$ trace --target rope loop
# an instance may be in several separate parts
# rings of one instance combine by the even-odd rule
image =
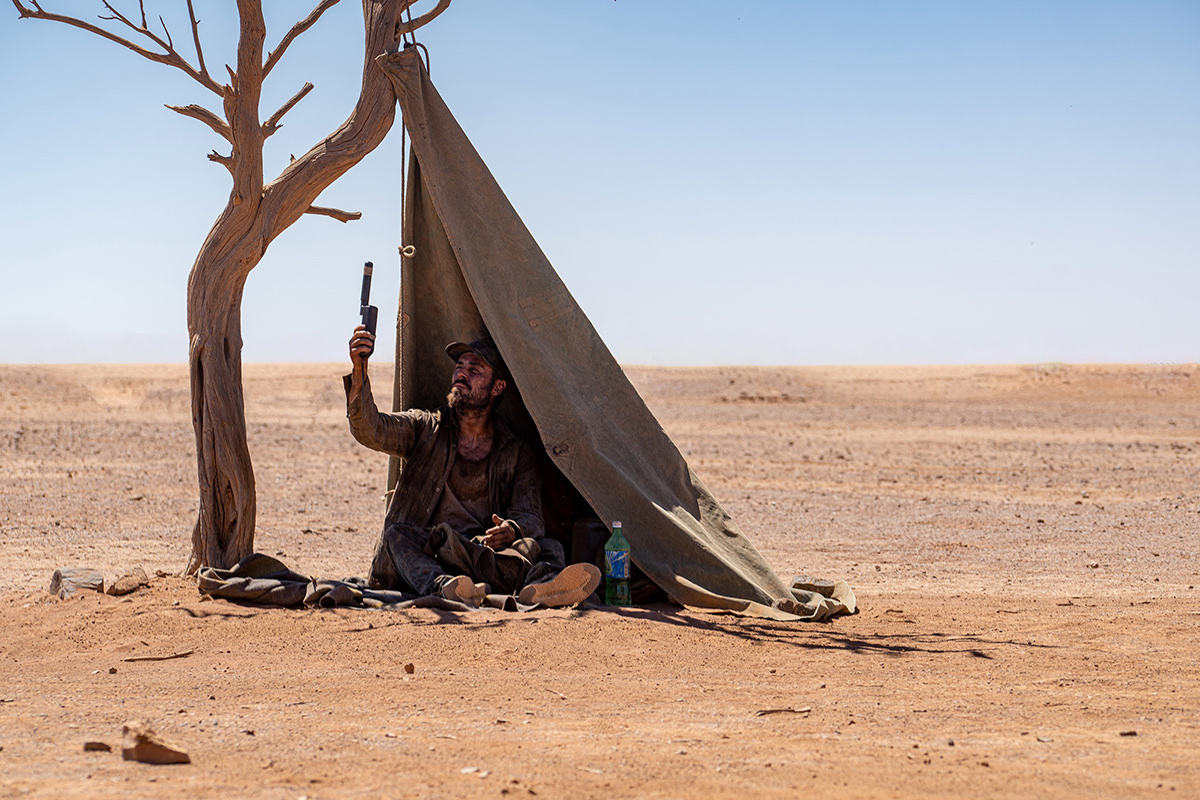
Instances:
[[[414,245],[408,244],[410,245],[403,245],[398,248],[399,253],[402,257],[410,259],[414,257],[416,251]]]

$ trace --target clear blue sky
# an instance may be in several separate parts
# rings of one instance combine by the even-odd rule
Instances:
[[[449,11],[423,31],[435,83],[550,259],[621,362],[659,364],[830,364],[1199,361],[1200,347],[1200,4],[1193,0],[967,3],[959,1],[455,0]],[[162,107],[217,99],[182,75],[80,31],[45,22],[18,20],[15,9],[0,7],[1,173],[0,362],[186,362],[185,290],[191,262],[228,194],[228,174],[203,156],[226,144],[203,126]],[[361,262],[377,263],[375,300],[390,321],[396,299],[400,139],[398,127],[384,145],[323,195],[320,203],[364,212],[358,223],[308,216],[282,235],[249,277],[243,306],[244,358],[253,362],[341,360],[356,317]],[[267,85],[263,118],[309,79],[317,85],[268,143],[268,178],[344,120],[357,94],[362,45],[360,3],[345,0],[294,45]],[[210,70],[234,61],[234,3],[197,1]],[[311,5],[268,1],[268,41],[273,44]],[[45,0],[45,8],[96,15],[100,2]],[[171,34],[187,54],[188,29],[177,20]]]

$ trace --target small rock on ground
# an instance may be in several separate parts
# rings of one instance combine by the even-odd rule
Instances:
[[[149,585],[149,577],[142,567],[139,566],[120,577],[109,586],[106,593],[112,596],[121,596],[129,594],[144,586]]]
[[[102,592],[103,586],[103,576],[98,570],[87,568],[61,568],[55,570],[52,576],[48,592],[64,599],[70,597],[79,589],[88,589]]]

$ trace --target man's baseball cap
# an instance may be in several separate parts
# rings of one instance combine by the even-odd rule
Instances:
[[[468,343],[454,342],[446,346],[445,350],[450,359],[456,362],[467,352],[473,352],[492,367],[496,377],[507,381],[511,380],[510,376],[497,348],[490,337],[484,337]]]

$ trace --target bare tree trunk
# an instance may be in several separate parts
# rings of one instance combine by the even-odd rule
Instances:
[[[255,481],[247,443],[241,369],[240,307],[245,281],[274,238],[306,212],[345,218],[356,215],[312,206],[321,192],[381,143],[394,121],[396,100],[389,80],[374,62],[377,56],[394,52],[405,0],[363,0],[366,43],[362,90],[353,114],[333,133],[287,167],[274,182],[262,184],[262,141],[269,133],[259,121],[257,106],[262,62],[261,13],[253,0],[240,0],[243,17],[235,93],[226,97],[225,108],[234,145],[234,157],[222,160],[235,178],[230,200],[208,236],[193,267],[188,286],[189,355],[193,423],[196,439],[200,501],[187,568],[189,574],[204,566],[227,568],[253,552],[255,521]]]
[[[400,16],[418,0],[361,0],[366,35],[361,93],[350,118],[267,184],[263,172],[263,144],[280,126],[281,118],[314,88],[308,82],[263,123],[259,114],[262,83],[293,42],[340,0],[320,0],[308,16],[295,24],[264,59],[265,25],[261,0],[237,0],[240,26],[236,70],[229,68],[229,84],[219,84],[206,69],[199,33],[199,23],[190,0],[187,5],[197,62],[195,66],[177,51],[161,17],[162,35],[148,27],[143,7],[140,24],[104,2],[108,14],[100,17],[114,28],[133,30],[136,43],[97,23],[13,1],[21,17],[57,22],[81,29],[124,47],[151,61],[179,69],[223,100],[224,118],[200,105],[166,107],[204,123],[231,145],[230,156],[213,151],[208,158],[229,170],[233,185],[227,205],[214,224],[192,268],[188,283],[189,364],[200,495],[200,502],[187,569],[189,575],[204,566],[229,567],[253,551],[255,520],[255,484],[247,442],[242,384],[240,310],[245,281],[273,239],[307,212],[346,221],[360,214],[312,205],[322,191],[379,145],[394,122],[396,99],[390,82],[375,61],[395,56],[401,36],[424,26],[446,11],[452,0],[439,0],[431,11],[404,22]]]
[[[196,440],[200,510],[192,534],[192,549],[187,568],[189,574],[206,565],[228,567],[253,551],[256,507],[255,481],[247,442],[241,362],[240,304],[249,266],[243,271],[236,266],[252,257],[244,243],[226,252],[213,253],[208,242],[221,240],[222,222],[217,222],[190,275],[188,292],[189,360],[193,424]]]

